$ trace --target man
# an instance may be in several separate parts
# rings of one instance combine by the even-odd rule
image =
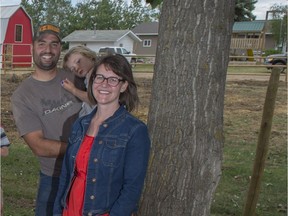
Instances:
[[[73,73],[57,69],[57,63],[59,59],[61,51],[61,39],[59,35],[60,29],[56,26],[49,24],[40,26],[33,39],[32,49],[35,66],[35,70],[32,75],[23,81],[13,94],[11,100],[14,119],[19,133],[31,149],[34,154],[38,157],[40,164],[40,174],[38,191],[35,214],[37,216],[51,216],[53,210],[54,200],[57,193],[59,177],[61,171],[62,159],[65,152],[69,134],[72,124],[76,120],[78,113],[81,108],[82,102],[62,87],[61,82],[67,78],[76,82],[76,78],[74,78]]]

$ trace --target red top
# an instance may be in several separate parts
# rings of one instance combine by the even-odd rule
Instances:
[[[86,181],[87,173],[88,162],[90,153],[94,139],[95,138],[90,136],[86,135],[85,135],[84,139],[81,145],[77,155],[76,158],[76,168],[75,166],[76,173],[74,181],[73,181],[69,196],[67,200],[67,209],[64,209],[63,214],[63,216],[81,216],[82,214],[84,197]],[[102,216],[107,216],[110,214],[106,214]]]

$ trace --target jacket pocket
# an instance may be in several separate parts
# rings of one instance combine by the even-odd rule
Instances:
[[[124,155],[126,144],[127,143],[123,140],[118,140],[114,139],[116,140],[105,140],[104,142],[104,146],[102,154],[102,161],[105,167],[106,166],[113,167],[117,167],[120,165],[121,159]]]

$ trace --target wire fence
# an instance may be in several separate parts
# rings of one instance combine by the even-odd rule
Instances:
[[[7,55],[0,55],[0,70],[1,74],[21,74],[30,73],[34,71],[34,64],[33,60],[32,55],[15,55],[11,56]],[[285,79],[287,82],[287,65],[273,65],[269,64],[269,65],[265,63],[265,57],[261,56],[246,56],[240,55],[242,56],[229,56],[230,59],[228,67],[258,67],[267,68],[271,69],[275,67],[282,68],[281,70],[286,71],[286,75]],[[154,65],[155,61],[155,55],[134,55],[130,57],[136,60],[131,63],[133,71],[142,72],[137,69],[142,68],[143,73],[148,67],[150,71],[145,72],[153,72]],[[59,59],[57,67],[62,68],[63,59],[66,52],[62,52]]]

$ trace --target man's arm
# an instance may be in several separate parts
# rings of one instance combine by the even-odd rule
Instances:
[[[23,137],[25,141],[31,149],[34,154],[38,156],[45,157],[63,157],[64,154],[66,150],[67,145],[68,144],[63,142],[44,138],[43,133],[41,130],[37,130],[39,131],[34,131],[24,135]]]

